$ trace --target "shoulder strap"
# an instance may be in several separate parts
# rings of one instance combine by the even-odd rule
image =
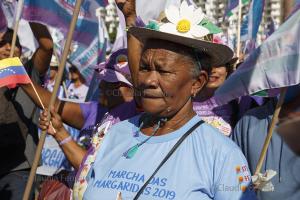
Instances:
[[[168,153],[150,177],[144,184],[137,193],[133,200],[137,200],[139,198],[143,191],[155,175],[164,164],[171,156],[180,145],[187,137],[189,135],[199,126],[205,122],[202,120],[198,122],[192,127],[182,136]]]

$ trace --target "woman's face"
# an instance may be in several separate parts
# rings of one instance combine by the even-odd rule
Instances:
[[[142,55],[139,68],[138,79],[138,84],[137,88],[140,95],[140,102],[145,112],[164,117],[171,116],[177,113],[186,103],[190,103],[190,97],[197,93],[205,83],[204,78],[194,79],[193,80],[191,70],[194,64],[190,59],[176,52],[176,48],[173,44],[163,43],[154,40],[145,49]],[[168,48],[165,48],[167,44],[172,46]],[[161,48],[163,45],[164,49]]]
[[[1,41],[1,38],[0,40],[0,60],[2,59],[9,58],[11,48],[11,44],[9,43],[8,43]],[[21,52],[20,48],[16,47],[15,48],[14,55],[12,56],[16,57],[20,57],[21,56]]]
[[[209,77],[209,80],[206,86],[206,88],[211,89],[216,89],[222,85],[226,79],[228,74],[226,67],[222,66],[223,67],[212,67],[212,69],[211,73]]]
[[[58,69],[58,67],[54,67],[50,66],[50,73],[49,78],[52,80],[56,77]]]

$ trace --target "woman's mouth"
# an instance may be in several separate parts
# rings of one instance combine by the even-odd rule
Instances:
[[[209,82],[214,82],[218,80],[220,78],[217,76],[211,75],[213,76],[209,76]]]
[[[154,98],[152,99],[158,98],[162,98],[164,97],[160,94],[158,94],[151,92],[143,91],[142,93],[142,97],[145,98]]]

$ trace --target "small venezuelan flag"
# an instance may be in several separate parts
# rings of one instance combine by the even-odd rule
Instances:
[[[11,88],[17,87],[15,86],[18,84],[24,84],[32,82],[23,66],[23,65],[18,57],[14,57],[16,58],[9,58],[0,60],[0,87],[8,86],[6,87]]]

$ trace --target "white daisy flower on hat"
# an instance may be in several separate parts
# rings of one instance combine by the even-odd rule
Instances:
[[[199,38],[199,39],[209,34],[210,32],[208,29],[203,26],[200,25],[200,22],[205,18],[205,14],[203,13],[201,8],[197,8],[195,11],[193,4],[189,6],[187,2],[183,1],[179,9],[176,6],[172,5],[167,8],[166,7],[165,14],[169,22],[161,25],[160,24],[159,31],[174,34],[191,38]]]

